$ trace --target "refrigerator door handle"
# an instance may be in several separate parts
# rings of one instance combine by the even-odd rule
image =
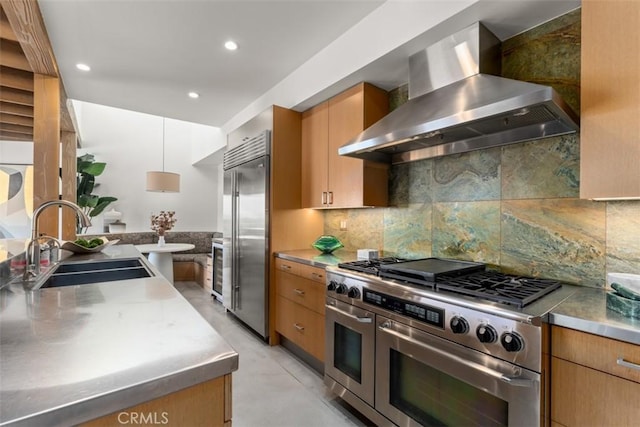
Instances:
[[[232,277],[231,284],[232,288],[231,293],[231,306],[233,310],[237,310],[239,305],[238,299],[239,297],[239,267],[238,263],[239,255],[239,220],[238,222],[239,186],[238,171],[233,171],[232,180],[232,192],[231,196],[232,202],[232,234],[231,239],[232,251],[232,269],[231,273]]]

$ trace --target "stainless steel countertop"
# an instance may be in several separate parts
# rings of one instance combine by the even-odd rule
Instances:
[[[353,251],[348,251],[340,249],[331,254],[323,254],[315,249],[302,249],[298,250],[283,251],[275,253],[275,256],[284,259],[304,264],[322,268],[335,265],[344,262],[355,261],[357,258],[357,253]]]
[[[232,372],[238,369],[238,354],[154,267],[146,263],[157,277],[44,289],[31,291],[13,285],[0,289],[0,425],[20,426],[25,425],[72,425],[93,419]],[[76,256],[69,260],[142,257],[132,245],[114,245],[97,254]]]
[[[570,297],[551,311],[549,318],[549,322],[554,325],[562,326],[602,336],[640,345],[640,320],[624,316],[606,308],[606,289],[585,287],[578,287],[577,291]]]

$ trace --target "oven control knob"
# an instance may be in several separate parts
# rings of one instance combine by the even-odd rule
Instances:
[[[455,316],[451,318],[450,325],[451,329],[454,334],[466,334],[469,330],[469,324],[463,317]]]
[[[521,351],[524,347],[524,341],[522,337],[518,334],[514,332],[504,332],[501,337],[501,343],[504,348],[509,352],[516,352]]]
[[[336,293],[339,294],[346,294],[348,291],[347,286],[344,284],[338,284],[336,288]]]
[[[476,329],[476,335],[480,342],[487,343],[494,343],[497,339],[497,334],[496,329],[489,325],[483,324]]]
[[[327,286],[327,290],[330,291],[335,291],[338,285],[338,284],[335,280],[331,280]]]
[[[359,298],[360,296],[360,292],[358,288],[354,286],[350,288],[349,287],[348,293],[349,294],[347,294],[349,298]]]

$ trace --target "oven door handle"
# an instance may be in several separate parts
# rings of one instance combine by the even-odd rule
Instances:
[[[534,381],[526,378],[514,377],[510,377],[487,367],[469,361],[457,356],[444,351],[438,348],[401,333],[392,329],[390,329],[392,325],[390,321],[385,321],[378,326],[378,329],[384,332],[394,336],[400,339],[421,347],[431,352],[434,352],[443,357],[465,365],[477,370],[481,371],[491,376],[512,386],[525,387],[533,387],[535,383]]]
[[[353,315],[349,313],[343,311],[331,305],[327,304],[326,303],[325,307],[338,313],[341,315],[345,316],[354,320],[360,323],[372,323],[373,319],[369,317],[362,317]]]

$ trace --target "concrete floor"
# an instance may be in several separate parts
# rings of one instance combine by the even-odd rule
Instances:
[[[269,346],[240,323],[231,315],[201,287],[196,282],[176,282],[175,287],[239,354],[239,370],[233,373],[232,394],[233,401],[232,412],[232,422],[234,427],[324,427],[363,426],[372,425],[369,421],[362,417],[340,399],[328,393],[321,375],[280,346]]]

